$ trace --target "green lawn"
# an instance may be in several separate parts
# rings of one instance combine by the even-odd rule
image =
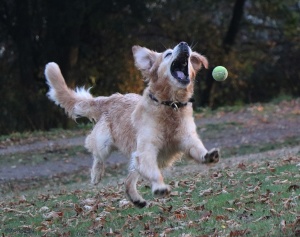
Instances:
[[[257,163],[244,163],[223,169],[212,169],[204,173],[192,173],[186,176],[176,177],[168,182],[173,188],[171,195],[163,199],[155,199],[146,183],[142,183],[138,186],[140,191],[149,202],[149,206],[143,209],[139,209],[130,204],[125,198],[123,184],[97,189],[84,188],[79,190],[66,187],[65,189],[55,192],[37,192],[36,195],[24,196],[0,202],[1,211],[0,216],[1,221],[0,232],[4,236],[161,236],[300,236],[300,156],[295,156]]]

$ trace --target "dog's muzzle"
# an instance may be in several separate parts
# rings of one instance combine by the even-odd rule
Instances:
[[[185,42],[181,42],[175,47],[176,53],[177,51],[177,56],[172,63],[170,68],[172,76],[180,83],[184,85],[186,85],[190,83],[190,80],[188,72],[188,62],[190,54],[190,49],[187,43]]]

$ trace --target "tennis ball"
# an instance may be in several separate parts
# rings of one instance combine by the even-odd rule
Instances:
[[[216,67],[215,67],[212,73],[213,78],[217,81],[223,81],[227,78],[228,74],[228,72],[226,68],[222,66],[218,66]]]

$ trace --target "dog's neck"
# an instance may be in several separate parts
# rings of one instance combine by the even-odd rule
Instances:
[[[160,78],[155,80],[150,81],[148,87],[144,90],[146,91],[148,97],[149,92],[150,92],[155,96],[158,101],[178,101],[184,103],[188,102],[188,101],[193,95],[194,84],[190,83],[186,88],[179,88],[174,86],[169,83],[168,82],[169,78]]]
[[[148,94],[150,99],[158,103],[166,106],[169,106],[174,109],[173,110],[177,111],[181,108],[187,106],[189,102],[193,102],[195,101],[194,98],[190,98],[187,102],[173,101],[159,101],[150,90]]]

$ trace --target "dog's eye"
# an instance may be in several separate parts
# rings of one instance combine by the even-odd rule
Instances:
[[[166,58],[171,55],[173,54],[170,52],[166,54],[164,58]]]

